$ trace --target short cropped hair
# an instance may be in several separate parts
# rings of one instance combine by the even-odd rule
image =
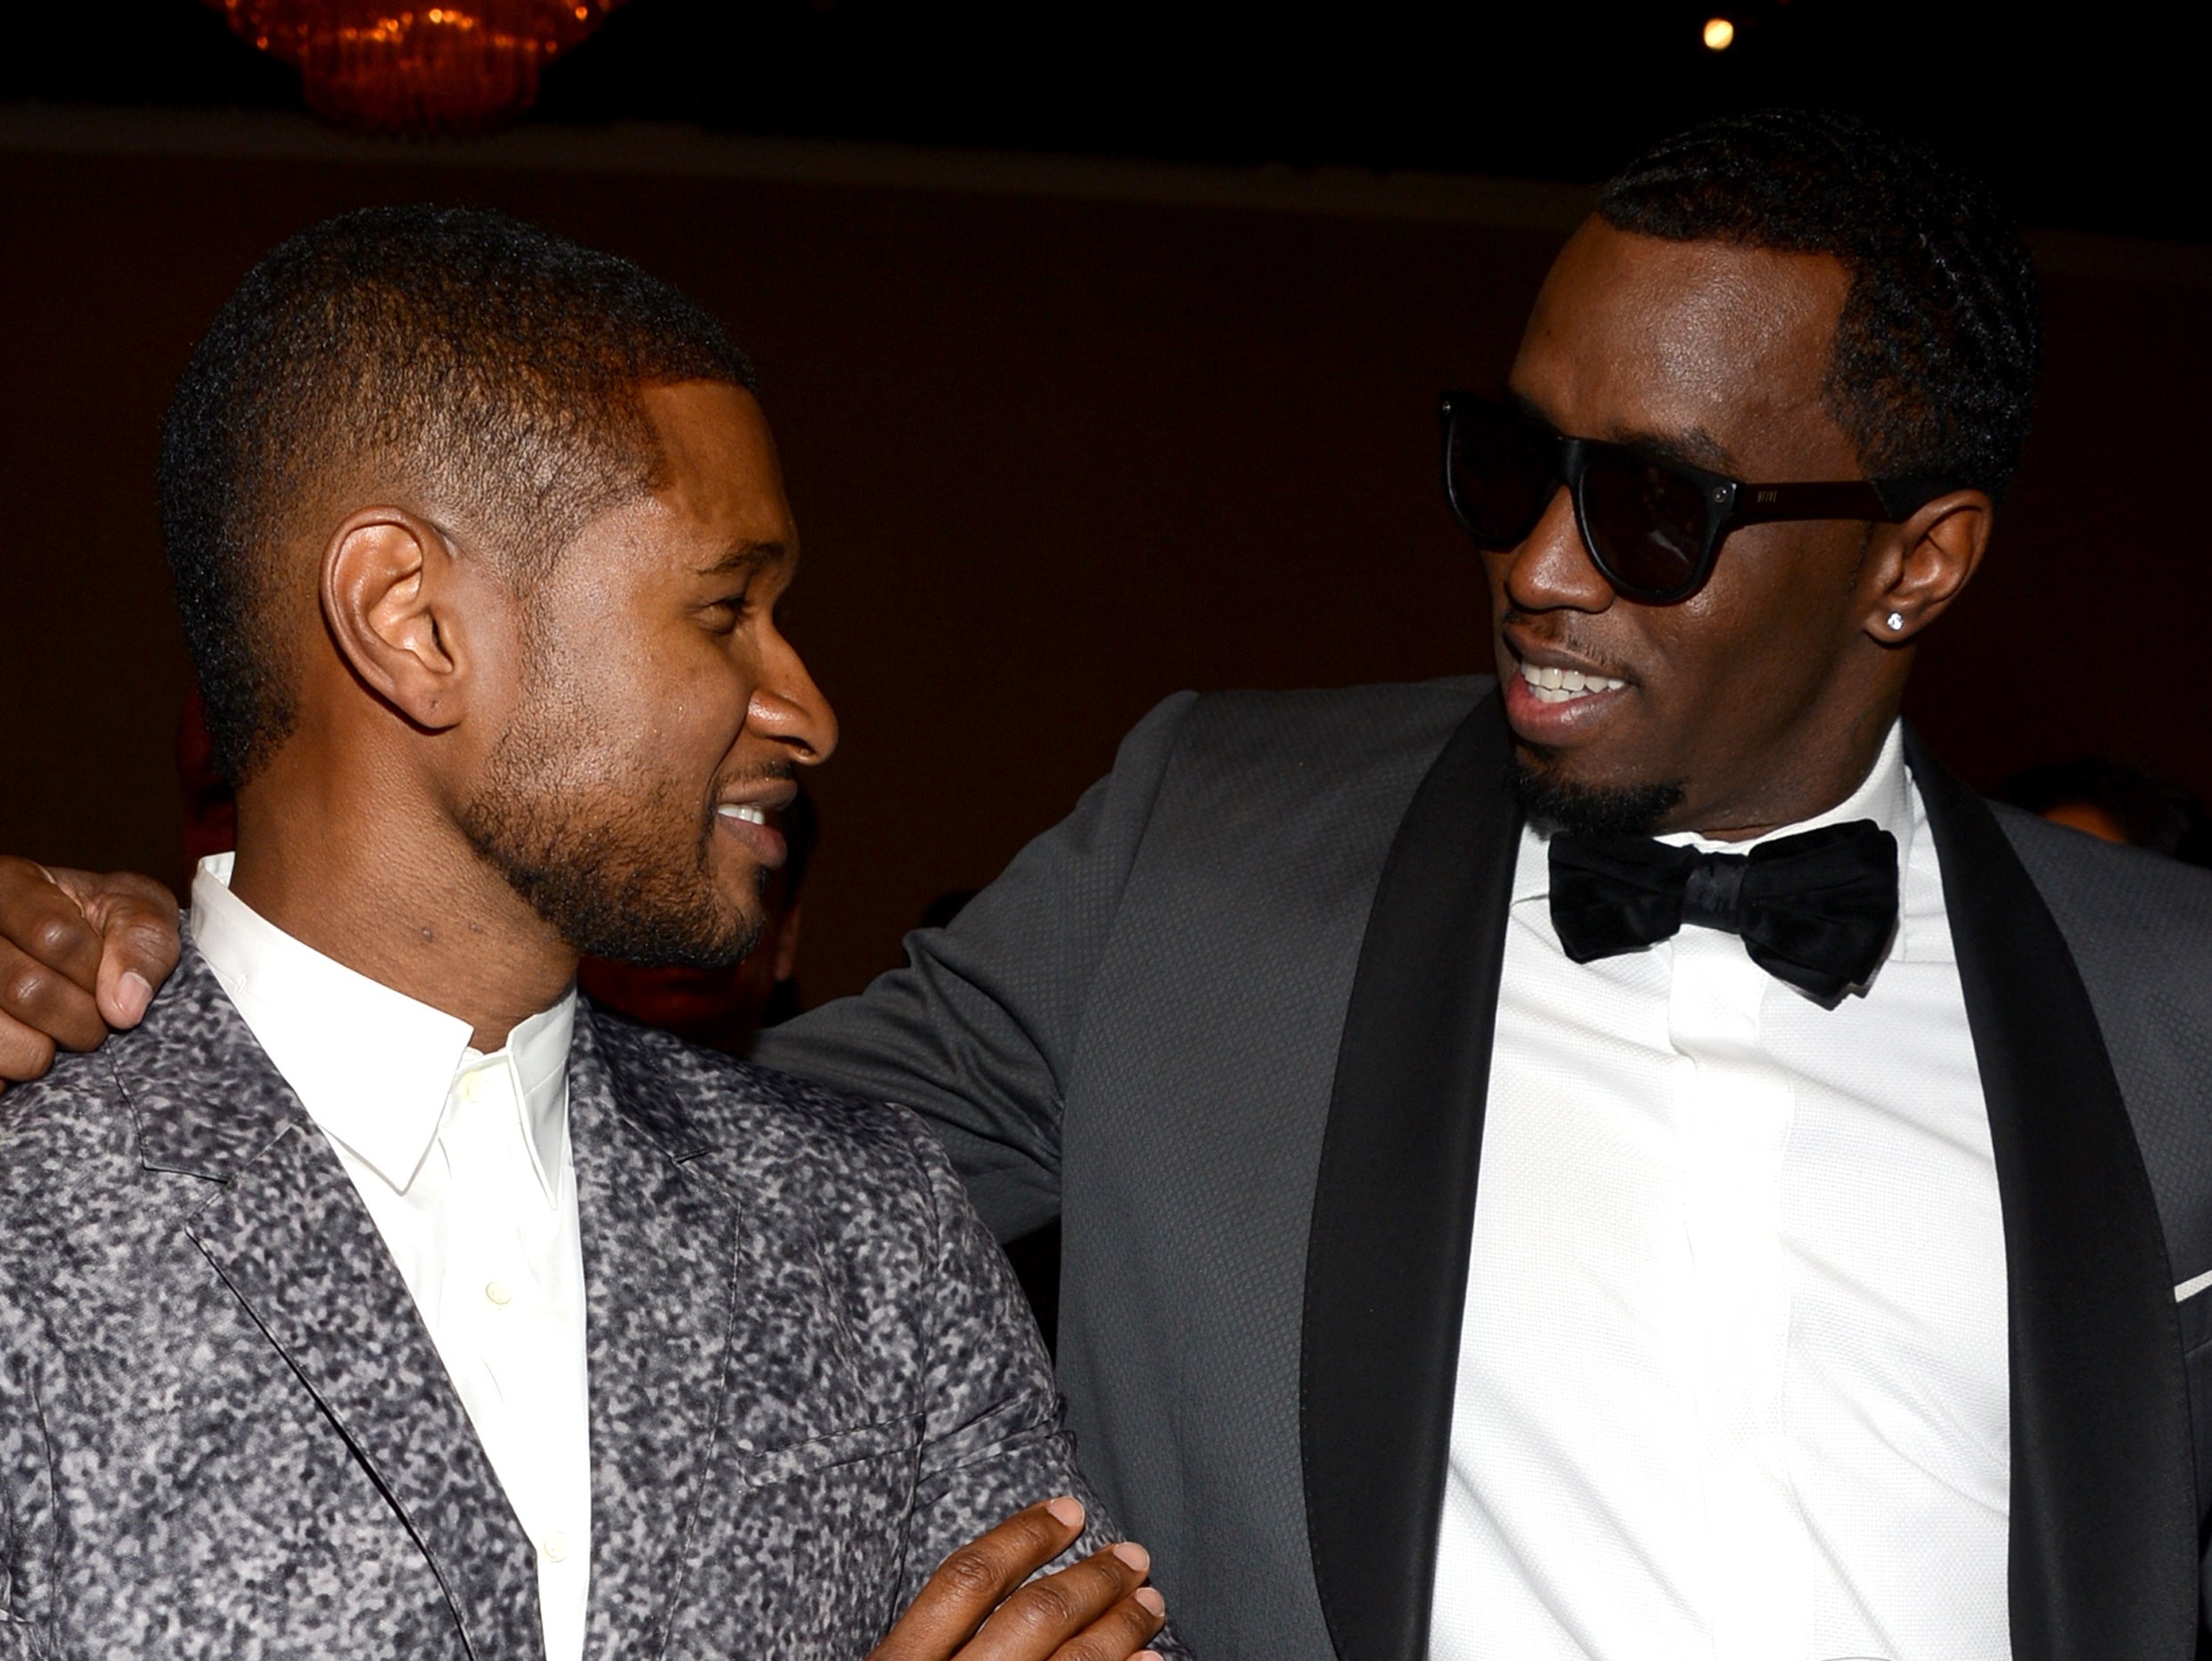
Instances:
[[[1831,255],[1850,279],[1824,387],[1826,403],[1872,476],[1940,479],[2002,496],[2015,473],[2029,428],[2041,348],[2034,269],[2015,227],[1987,187],[1915,144],[1856,116],[1798,110],[1773,110],[1717,119],[1652,147],[1603,186],[1596,212],[1621,231],[1677,241],[1716,241],[1782,252]]]
[[[701,380],[755,388],[750,363],[703,309],[634,265],[489,211],[416,206],[361,210],[325,221],[286,241],[251,270],[196,347],[165,420],[158,475],[163,536],[205,705],[216,768],[234,785],[255,773],[296,723],[297,675],[276,607],[301,603],[299,572],[286,572],[279,556],[287,538],[313,529],[299,515],[350,479],[413,489],[428,514],[448,517],[512,585],[543,574],[591,518],[654,487],[663,462],[639,394],[649,384]]]

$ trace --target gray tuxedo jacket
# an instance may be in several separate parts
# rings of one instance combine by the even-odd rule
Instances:
[[[1060,1366],[1089,1471],[1143,1540],[1184,1634],[1207,1656],[1419,1661],[1424,1655],[1507,901],[1518,839],[1507,734],[1490,681],[1173,699],[1130,734],[1113,772],[946,930],[910,938],[909,967],[767,1037],[763,1059],[843,1087],[912,1104],[935,1125],[1002,1238],[1064,1215]],[[1908,752],[1937,842],[1999,1171],[2009,1284],[2011,1447],[2011,1626],[2018,1661],[2186,1661],[2203,1643],[2201,1575],[2212,1470],[2212,1293],[2176,1302],[2175,1289],[2212,1272],[2212,878],[1983,804],[1913,744]]]
[[[508,1658],[542,1656],[534,1551],[504,1496],[388,1252],[340,1165],[191,946],[141,1027],[0,1101],[0,1657]],[[911,1116],[733,1063],[582,1007],[577,1019],[569,1086],[586,1282],[594,1528],[588,1656],[859,1658],[948,1551],[1016,1509],[1061,1492],[1083,1494],[1045,1360],[1019,1294],[934,1140]],[[1094,1503],[1086,1549],[1115,1536]]]

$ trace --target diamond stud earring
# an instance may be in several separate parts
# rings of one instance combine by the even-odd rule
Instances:
[[[1886,620],[1888,627],[1894,632],[1902,630],[1905,625],[1905,621],[1900,612],[1894,610],[1888,614]]]

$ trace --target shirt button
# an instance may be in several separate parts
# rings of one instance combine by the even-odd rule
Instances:
[[[512,1294],[503,1282],[495,1280],[487,1283],[484,1289],[487,1300],[496,1306],[504,1307],[512,1302]]]
[[[548,1536],[542,1545],[543,1553],[552,1561],[556,1563],[564,1562],[569,1553],[569,1544],[565,1533],[557,1531]]]
[[[478,1100],[480,1092],[479,1075],[472,1072],[464,1076],[459,1082],[457,1092],[463,1102],[473,1102]]]

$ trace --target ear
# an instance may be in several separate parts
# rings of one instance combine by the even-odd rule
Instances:
[[[402,508],[374,507],[356,511],[337,528],[327,547],[322,569],[321,608],[337,647],[358,679],[421,729],[439,732],[458,723],[469,662],[447,601],[453,558],[444,536],[429,522]]]
[[[1959,490],[1934,498],[1901,525],[1884,528],[1876,570],[1877,585],[1872,603],[1861,626],[1867,635],[1886,647],[1913,642],[1925,627],[1947,610],[1970,580],[1986,551],[1994,524],[1995,506],[1987,494],[1978,490]]]

